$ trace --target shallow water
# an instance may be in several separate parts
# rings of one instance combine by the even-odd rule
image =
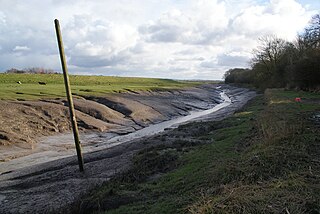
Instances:
[[[129,134],[119,136],[119,135],[112,133],[97,133],[81,134],[80,136],[83,152],[89,152],[96,151],[112,147],[120,144],[127,143],[133,140],[154,135],[163,132],[165,129],[177,127],[178,125],[215,112],[231,104],[230,98],[222,91],[220,94],[223,102],[210,109],[202,111],[192,111],[189,115],[176,118],[156,124],[154,124]],[[42,138],[36,148],[32,153],[26,156],[13,159],[0,164],[0,173],[6,172],[17,169],[62,158],[74,155],[76,155],[74,143],[72,134],[62,134],[58,135],[52,136]]]
[[[202,111],[194,111],[190,112],[190,114],[186,116],[176,118],[156,124],[148,126],[148,127],[142,129],[126,135],[114,137],[105,142],[99,143],[94,146],[94,148],[86,148],[83,150],[88,151],[94,151],[102,149],[107,148],[137,139],[144,137],[152,136],[159,133],[163,132],[166,129],[170,128],[174,128],[178,125],[195,119],[212,113],[217,111],[231,104],[231,101],[229,97],[223,92],[221,92],[220,95],[223,101],[223,102],[217,105],[210,109]],[[102,136],[103,138],[103,133]]]

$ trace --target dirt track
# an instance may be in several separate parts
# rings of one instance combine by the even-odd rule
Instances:
[[[70,205],[91,189],[100,185],[116,173],[124,171],[130,167],[131,159],[135,153],[143,148],[160,143],[157,137],[137,140],[110,148],[111,149],[85,154],[85,173],[79,173],[77,164],[76,157],[70,157],[26,168],[0,175],[0,213],[65,213],[70,211]],[[212,96],[212,93],[218,93],[214,90],[210,89],[193,89],[187,96],[181,96],[181,92],[159,92],[159,94],[134,95],[130,94],[124,94],[115,99],[115,97],[99,101],[100,98],[86,98],[108,106],[118,105],[117,108],[121,114],[126,116],[122,123],[128,123],[137,128],[163,119],[160,115],[170,118],[176,115],[182,115],[187,113],[191,109],[209,108],[208,104],[212,103],[216,101],[217,96]],[[203,118],[199,118],[196,120],[220,120],[230,115],[236,110],[242,107],[248,100],[254,96],[254,93],[244,89],[232,88],[228,86],[223,86],[223,88],[231,99],[233,103],[225,108]],[[150,115],[139,113],[139,109],[142,109],[141,102],[150,111]],[[134,110],[126,108],[125,104],[136,106]],[[91,106],[89,104],[81,107],[79,103],[77,109],[83,109]],[[174,135],[174,129],[162,134],[170,135]],[[114,120],[118,119],[119,113],[113,112],[115,115]],[[173,94],[177,93],[176,96],[169,98],[168,94]],[[92,115],[97,112],[85,110]],[[101,119],[105,116],[97,114]],[[142,120],[142,116],[149,116]],[[171,100],[176,97],[180,100]],[[202,92],[207,91],[207,96]],[[130,97],[130,101],[124,101]],[[163,106],[158,104],[163,102]],[[152,117],[158,114],[158,117]]]

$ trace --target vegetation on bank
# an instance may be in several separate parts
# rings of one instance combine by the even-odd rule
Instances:
[[[320,133],[318,132],[320,124],[320,94],[273,89],[257,97],[248,103],[246,107],[231,117],[219,122],[192,123],[181,126],[167,134],[158,137],[163,141],[163,145],[158,145],[139,152],[134,158],[131,170],[114,178],[103,186],[94,191],[75,206],[75,213],[193,213],[320,213]],[[174,144],[165,143],[170,138],[177,138]],[[295,97],[300,97],[302,102],[295,102]],[[204,142],[199,144],[191,142]]]
[[[72,89],[74,95],[84,96],[93,95],[100,96],[106,93],[116,93],[126,91],[138,91],[155,90],[176,89],[178,88],[194,86],[201,83],[193,81],[178,81],[166,79],[144,78],[122,77],[98,76],[92,76],[70,75],[70,81]],[[0,100],[31,100],[45,98],[50,98],[65,97],[65,91],[63,79],[63,74],[27,74],[5,73],[0,73]],[[46,84],[38,84],[40,82]]]
[[[286,41],[275,36],[269,36],[260,38],[260,44],[253,52],[252,64],[250,69],[246,69],[236,68],[228,70],[225,75],[225,83],[232,83],[251,84],[260,89],[271,88],[292,88],[313,91],[320,91],[320,13],[312,18],[309,25],[305,28],[304,32],[298,35],[296,41],[292,42]]]

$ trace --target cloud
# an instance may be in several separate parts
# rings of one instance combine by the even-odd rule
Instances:
[[[0,11],[0,26],[5,26],[6,24],[6,17],[4,13]]]
[[[87,56],[89,55],[83,56],[80,55],[76,57],[71,57],[69,61],[70,65],[73,65],[79,67],[90,68],[95,67],[93,68],[102,67],[108,67],[116,65],[124,61],[125,59],[124,57],[120,55],[116,55],[108,57],[98,56]]]
[[[29,47],[25,46],[15,46],[13,49],[13,51],[28,51],[31,49]]]
[[[168,12],[162,14],[162,16],[158,19],[140,27],[139,31],[148,42],[174,42],[186,44],[191,44],[198,45],[196,44],[206,45],[210,44],[214,38],[218,37],[228,28],[228,21],[225,4],[223,1],[218,2],[217,0],[201,0],[196,3],[191,5],[191,10],[182,12],[181,10],[174,9]]]
[[[307,12],[305,8],[294,0],[270,0],[270,3],[263,5],[256,5],[246,8],[232,20],[231,26],[234,31],[239,33],[250,37],[271,34],[276,34],[282,38],[291,40],[295,38],[298,31],[304,28],[309,19],[310,19],[311,13]]]
[[[239,53],[233,54],[235,53],[231,53],[227,54],[222,54],[217,57],[218,64],[219,66],[236,67],[248,67],[250,59],[250,57],[249,57],[244,54]]]
[[[217,67],[217,62],[214,58],[213,60],[208,60],[200,63],[200,66],[204,68],[212,68],[210,69],[215,68]]]
[[[60,68],[59,56],[55,55],[49,55],[35,54],[31,55],[31,54],[27,55],[12,53],[8,54],[1,54],[0,61],[0,65],[4,65],[6,64],[8,65],[7,69],[14,68],[19,68],[21,69],[33,67],[38,66],[36,67],[53,68],[58,68],[57,71],[61,69]],[[11,67],[9,66],[12,65]]]
[[[45,67],[60,70],[60,64],[53,23],[54,18],[59,18],[70,72],[76,73],[177,78],[192,79],[196,78],[209,79],[217,79],[222,78],[224,71],[232,67],[246,67],[251,56],[251,51],[257,44],[258,37],[267,34],[276,34],[283,38],[291,40],[307,23],[312,14],[320,10],[320,5],[308,0],[309,7],[297,0],[198,0],[170,1],[172,0],[152,1],[137,0],[103,1],[70,0],[66,2],[59,0],[40,1],[36,0],[25,1],[13,0],[2,0],[0,12],[0,70],[4,70],[14,67],[18,68],[33,67]]]
[[[73,65],[80,67],[101,67],[115,65],[124,60],[127,51],[135,46],[139,37],[139,36],[135,28],[127,25],[117,25],[111,22],[100,19],[95,19],[87,15],[76,15],[71,22],[67,24],[65,28],[63,29],[65,37],[64,38],[66,42],[66,51],[70,58],[69,62]]]
[[[145,36],[146,41],[151,42],[182,42],[187,39],[192,30],[188,27],[192,25],[192,20],[188,17],[184,15],[181,11],[175,9],[163,14],[160,19],[154,22],[144,25],[139,28],[139,32]]]

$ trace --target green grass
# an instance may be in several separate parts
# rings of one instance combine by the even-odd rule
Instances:
[[[70,81],[73,95],[86,96],[91,95],[100,96],[106,93],[116,93],[130,90],[135,91],[157,90],[174,89],[191,86],[194,86],[200,83],[195,82],[177,81],[166,79],[143,78],[121,77],[95,76],[90,76],[70,75]],[[65,91],[62,74],[10,74],[0,73],[0,99],[5,100],[14,100],[18,99],[27,100],[32,100],[44,98],[50,98],[65,97]],[[39,85],[38,82],[45,82],[47,85]],[[19,80],[23,84],[16,84]]]
[[[116,177],[97,190],[81,202],[83,211],[95,210],[99,213],[225,213],[320,213],[320,144],[319,121],[313,120],[315,114],[320,114],[320,95],[311,93],[277,90],[267,90],[265,94],[257,97],[243,109],[230,118],[219,122],[194,123],[178,127],[188,138],[213,141],[211,144],[190,145],[186,144],[168,146],[164,145],[142,151],[136,156],[132,170]],[[160,166],[170,166],[160,170],[164,175],[157,179],[149,180],[150,175],[156,174]],[[302,97],[302,104],[293,102],[295,97]],[[194,128],[202,131],[193,133]]]

